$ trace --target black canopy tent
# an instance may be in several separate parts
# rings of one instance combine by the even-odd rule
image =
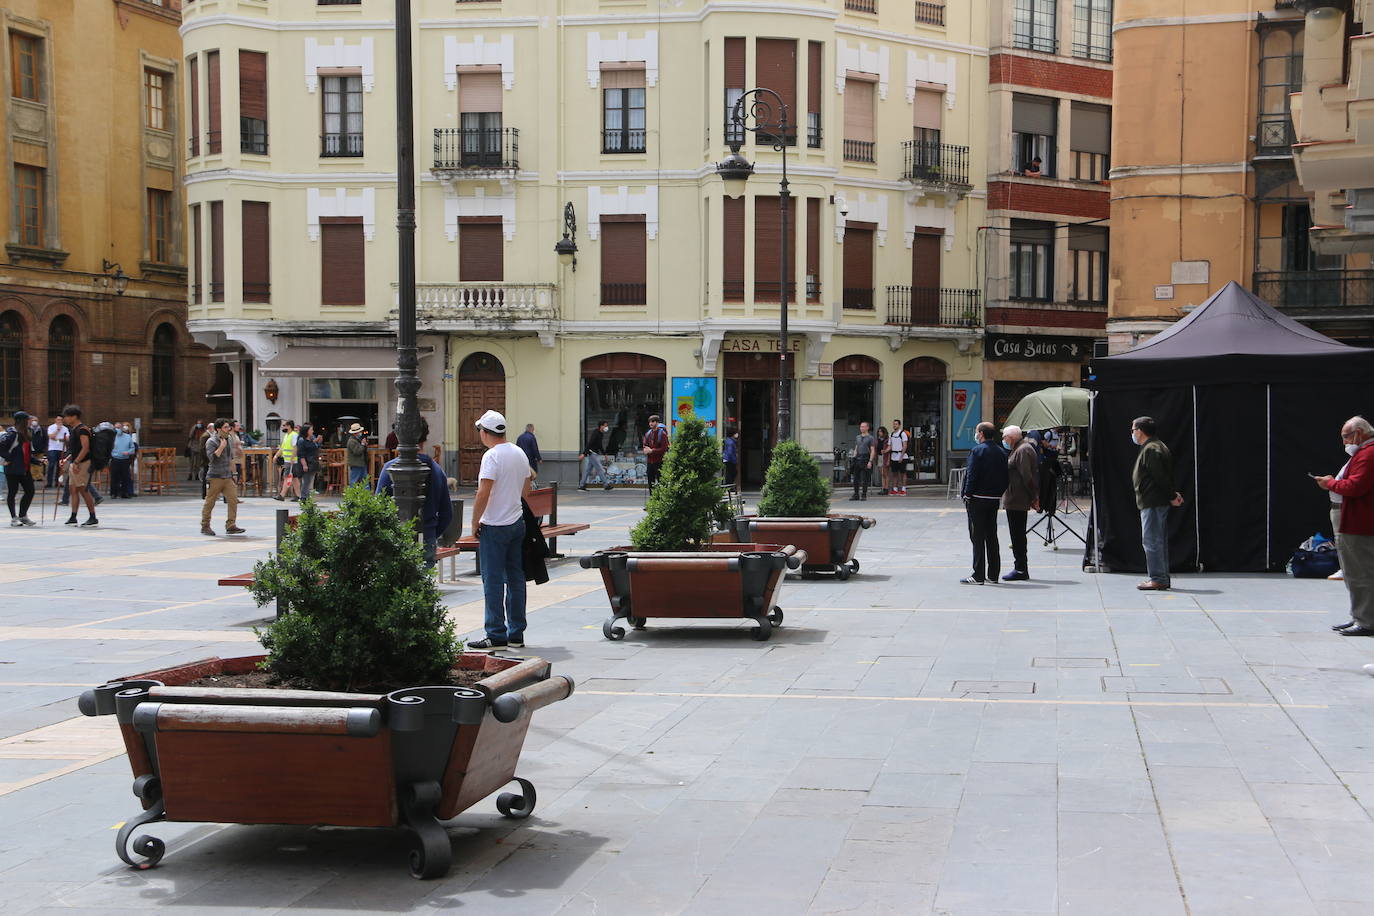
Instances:
[[[1337,435],[1343,421],[1374,409],[1374,351],[1338,343],[1283,315],[1233,281],[1172,327],[1124,354],[1093,361],[1088,387],[1094,391],[1090,437],[1094,504],[1085,564],[1112,571],[1144,571],[1144,557],[1130,473],[1138,452],[1128,437],[1133,418],[1150,415],[1174,456],[1178,489],[1186,503],[1169,514],[1170,560],[1173,571],[1268,571],[1282,569],[1295,546],[1317,531],[1329,531],[1328,502],[1306,473],[1333,474],[1345,459]]]

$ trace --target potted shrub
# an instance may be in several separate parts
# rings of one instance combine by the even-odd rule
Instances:
[[[599,551],[581,560],[582,567],[600,569],[613,613],[602,625],[606,639],[621,640],[626,632],[616,621],[623,618],[637,629],[644,629],[648,618],[749,618],[755,620],[754,639],[767,639],[773,627],[782,623],[783,612],[773,604],[787,568],[797,568],[806,558],[802,552],[782,541],[766,544],[713,542],[713,533],[731,520],[718,477],[721,467],[721,449],[700,419],[691,415],[678,424],[660,478],[649,499],[644,518],[631,530],[631,546]]]
[[[861,531],[876,524],[874,519],[858,515],[830,513],[830,485],[822,475],[818,462],[797,441],[785,441],[775,449],[767,473],[757,515],[738,516],[731,523],[736,540],[768,540],[794,545],[807,554],[803,572],[827,571],[844,581],[861,567],[854,554]]]
[[[441,824],[513,780],[522,791],[500,795],[496,807],[509,817],[527,817],[536,803],[533,785],[513,775],[533,711],[570,695],[572,680],[551,675],[546,661],[463,653],[410,525],[400,523],[392,499],[357,486],[348,489],[337,511],[326,515],[307,500],[294,530],[284,537],[278,554],[256,565],[251,589],[260,607],[273,599],[289,611],[258,632],[267,655],[206,660],[109,682],[83,694],[79,706],[84,714],[117,716],[144,810],[121,827],[115,844],[120,858],[136,868],[153,867],[166,851],[162,840],[134,832],[153,821],[403,827],[415,837],[409,863],[416,878],[444,875],[452,858],[448,836]]]

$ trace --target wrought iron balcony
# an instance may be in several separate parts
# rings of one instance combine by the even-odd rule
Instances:
[[[602,282],[601,287],[601,304],[608,306],[637,306],[647,304],[647,283],[610,283]]]
[[[877,14],[877,0],[845,0],[845,10]]]
[[[971,188],[969,177],[969,147],[935,142],[910,140],[902,142],[903,156],[903,179],[919,185],[931,185],[966,190]]]
[[[915,0],[915,21],[921,24],[941,26],[945,26],[945,0]]]
[[[902,326],[943,327],[980,327],[984,324],[980,290],[975,289],[930,288],[906,286],[887,286],[887,324]]]
[[[340,133],[338,134],[325,134],[321,136],[321,158],[338,158],[359,157],[363,156],[363,133]]]
[[[424,321],[453,321],[494,322],[504,325],[523,320],[551,320],[557,318],[556,287],[552,284],[488,282],[459,282],[455,283],[416,283],[417,315]]]
[[[1287,114],[1271,114],[1258,117],[1255,140],[1256,156],[1292,156],[1292,144],[1296,141],[1295,131],[1291,117]]]
[[[870,141],[843,139],[843,157],[846,161],[870,163],[875,162],[874,154],[875,142]]]
[[[603,130],[602,152],[606,154],[625,153],[645,153],[645,129],[613,128]]]
[[[435,128],[434,133],[434,172],[471,172],[511,171],[518,171],[518,129],[509,127],[496,128]]]
[[[842,305],[843,309],[874,310],[874,289],[870,287],[842,287]]]
[[[1314,271],[1267,271],[1254,273],[1253,289],[1257,296],[1279,309],[1299,315],[1328,315],[1332,317],[1358,312],[1374,314],[1374,270],[1318,270]]]

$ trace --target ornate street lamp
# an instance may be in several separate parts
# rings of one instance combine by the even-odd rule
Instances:
[[[724,182],[726,196],[742,197],[746,181],[754,174],[754,166],[740,152],[745,130],[757,134],[781,153],[782,160],[779,199],[781,252],[780,259],[780,303],[779,382],[777,405],[777,442],[790,439],[790,390],[788,322],[788,305],[791,275],[788,257],[790,193],[786,167],[786,152],[792,127],[786,103],[778,93],[763,86],[745,91],[734,105],[730,117],[731,129],[728,134],[731,154],[716,167]]]
[[[398,273],[399,298],[397,339],[398,399],[396,422],[398,457],[390,472],[399,516],[404,522],[417,518],[424,499],[429,470],[418,458],[420,423],[417,394],[420,387],[416,341],[415,180],[412,37],[410,0],[395,0],[397,131],[397,219],[399,266]]]
[[[575,272],[577,263],[576,258],[577,249],[576,240],[576,219],[574,205],[570,201],[565,204],[564,215],[564,230],[562,238],[555,246],[555,250],[561,264],[565,266],[571,265],[571,269]]]
[[[127,289],[130,278],[124,273],[120,264],[102,258],[102,270],[107,274],[103,281],[107,287],[112,287],[116,296],[122,296]]]

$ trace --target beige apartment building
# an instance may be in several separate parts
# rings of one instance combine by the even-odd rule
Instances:
[[[503,408],[515,429],[534,423],[550,477],[570,481],[588,430],[603,417],[612,424],[616,481],[639,480],[638,445],[649,413],[672,415],[689,403],[719,429],[740,428],[744,482],[758,482],[775,426],[782,274],[778,193],[782,154],[753,132],[734,138],[727,112],[743,91],[762,85],[782,95],[791,116],[785,153],[793,197],[787,254],[794,436],[827,462],[852,439],[861,420],[887,424],[897,416],[920,431],[923,476],[941,477],[981,416],[983,310],[977,254],[986,198],[988,23],[985,4],[872,0],[659,3],[414,0],[421,410],[459,477],[472,479],[479,447],[471,438],[473,419],[488,407]],[[391,0],[192,0],[184,10],[190,323],[198,339],[213,347],[219,382],[240,414],[274,435],[280,421],[355,416],[385,436],[394,415],[395,71]],[[743,197],[728,197],[715,169],[736,139],[756,168]],[[576,245],[576,263],[562,264],[553,250],[565,233]]]
[[[1116,351],[1166,326],[1233,279],[1271,303],[1330,336],[1368,340],[1374,300],[1368,256],[1313,247],[1309,229],[1331,217],[1315,210],[1295,170],[1296,146],[1290,100],[1303,90],[1304,61],[1313,51],[1303,8],[1329,6],[1309,0],[1216,0],[1204,9],[1180,0],[1117,0],[1114,32],[1116,55],[1114,94],[1116,113],[1111,174],[1113,243],[1109,336]]]

